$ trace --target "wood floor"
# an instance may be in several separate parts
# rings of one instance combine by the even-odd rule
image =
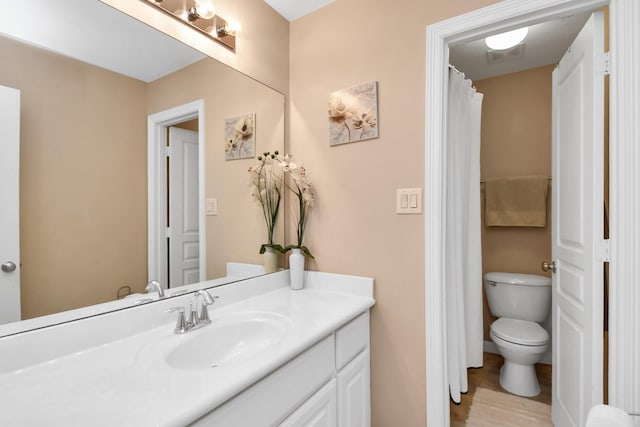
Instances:
[[[481,387],[492,390],[506,392],[499,386],[499,374],[500,368],[503,363],[503,358],[499,355],[484,353],[483,357],[484,367],[477,369],[468,369],[469,392],[463,395],[460,404],[456,404],[450,401],[451,427],[464,427],[476,388]],[[551,365],[539,364],[536,367],[537,374],[541,389],[541,394],[531,399],[551,405],[551,376],[552,374]]]

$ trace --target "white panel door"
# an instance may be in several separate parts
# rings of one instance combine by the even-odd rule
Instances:
[[[584,426],[587,412],[594,405],[603,401],[603,264],[601,256],[603,237],[603,138],[604,102],[603,41],[604,29],[602,12],[595,12],[589,19],[553,73],[552,154],[553,191],[552,254],[556,268],[552,281],[553,366],[552,383],[552,419],[556,427]]]
[[[0,324],[21,320],[20,291],[20,262],[19,239],[19,167],[20,121],[20,91],[0,85],[0,234],[0,263],[2,267],[0,271]]]
[[[172,127],[169,130],[170,159],[169,164],[169,225],[170,229],[169,246],[169,264],[170,276],[169,287],[176,287],[199,282],[199,197],[198,182],[199,178],[198,165],[198,132]]]

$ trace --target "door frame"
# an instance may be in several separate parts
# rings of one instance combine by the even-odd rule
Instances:
[[[199,193],[198,197],[199,205],[199,245],[200,281],[206,281],[206,248],[205,183],[205,100],[201,99],[153,114],[148,116],[148,227],[148,280],[158,280],[163,289],[167,289],[168,278],[167,271],[167,244],[160,244],[166,237],[166,227],[167,197],[166,184],[167,180],[166,167],[166,141],[168,133],[168,127],[193,119],[198,119],[198,141]]]
[[[640,79],[636,79],[640,45],[635,28],[640,20],[640,2],[630,0],[508,0],[428,26],[426,33],[425,171],[425,309],[427,425],[449,426],[449,408],[446,347],[445,268],[445,242],[446,210],[444,202],[446,169],[444,144],[447,104],[449,47],[493,34],[575,13],[587,12],[609,5],[610,97],[609,105],[610,185],[609,352],[608,385],[609,404],[637,414],[640,408],[634,398],[640,395],[640,367],[633,363],[637,356],[631,351],[640,345],[640,314],[635,307],[640,306],[640,292],[634,289],[640,269],[636,264],[640,256],[640,225],[636,223],[640,209],[640,175],[634,170],[640,162],[640,125],[634,123],[640,111]]]

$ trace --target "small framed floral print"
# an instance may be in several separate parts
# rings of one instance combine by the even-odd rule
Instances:
[[[255,149],[255,113],[246,114],[246,115],[225,119],[225,159],[229,160],[249,158],[253,158]]]
[[[329,138],[330,146],[371,139],[378,137],[377,81],[372,81],[349,88],[337,91],[330,94],[328,102]]]

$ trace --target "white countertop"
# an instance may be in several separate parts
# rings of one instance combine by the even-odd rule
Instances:
[[[183,340],[205,331],[208,326],[182,335],[173,334],[174,320],[150,330],[0,375],[0,426],[75,425],[112,426],[183,426],[196,420],[294,357],[373,305],[373,297],[313,289],[294,291],[285,286],[275,290],[210,311],[212,321],[234,312],[265,311],[284,316],[290,320],[281,341],[247,361],[228,364],[214,369],[198,370],[176,369],[164,363],[160,354],[157,362],[149,363],[148,348],[155,343]]]

